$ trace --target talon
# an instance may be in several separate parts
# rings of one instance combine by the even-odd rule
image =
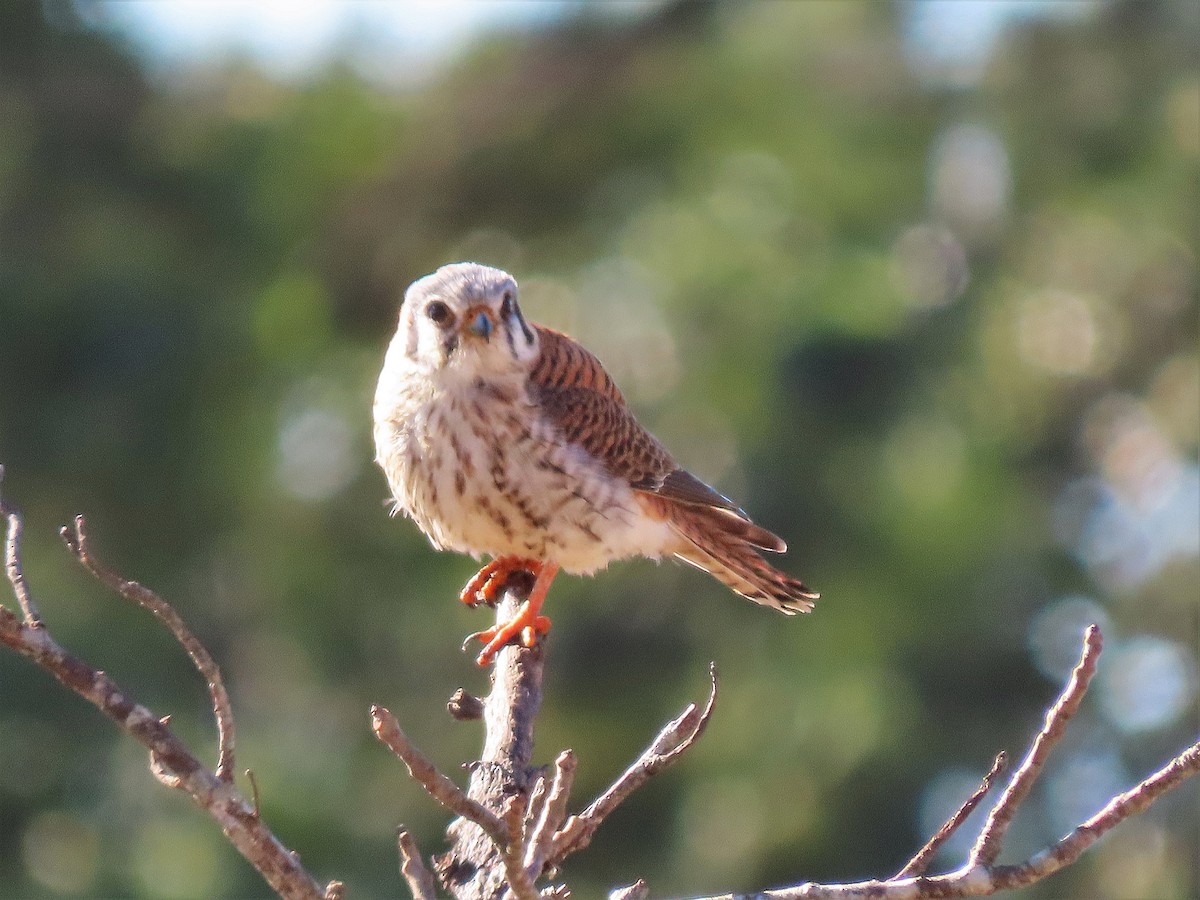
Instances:
[[[461,646],[464,653],[472,642],[477,640],[487,645],[477,658],[477,664],[483,667],[490,663],[499,649],[518,639],[520,644],[528,648],[535,646],[539,637],[549,631],[552,623],[548,616],[537,615],[530,619],[527,613],[528,603],[525,603],[511,621],[468,635]]]
[[[548,633],[551,625],[550,618],[540,615],[534,618],[533,623],[524,627],[521,632],[521,643],[528,648],[532,648],[536,643],[539,636]]]
[[[517,571],[517,568],[510,569],[506,567],[492,572],[479,590],[479,597],[490,607],[494,607],[497,597],[507,582],[512,572]]]
[[[525,647],[535,646],[539,637],[550,630],[551,619],[539,613],[546,594],[559,568],[556,563],[537,563],[537,577],[529,596],[510,620],[469,636],[464,643],[463,649],[474,640],[482,641],[485,646],[476,659],[477,666],[485,667],[492,661],[499,650],[516,638]],[[520,561],[521,565],[514,568],[529,568],[523,564],[530,561]]]
[[[466,652],[470,644],[475,640],[480,640],[486,643],[490,638],[486,636],[488,631],[482,631],[468,634],[461,645],[461,651]]]
[[[481,602],[493,606],[511,575],[518,571],[528,571],[536,577],[540,572],[542,564],[539,560],[507,556],[496,558],[485,565],[469,580],[460,593],[459,600],[469,607],[474,608]]]

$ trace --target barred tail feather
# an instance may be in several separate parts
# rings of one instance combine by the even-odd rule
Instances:
[[[819,594],[812,591],[802,582],[774,568],[759,555],[758,549],[777,551],[783,550],[783,542],[767,531],[719,510],[690,507],[676,507],[668,518],[671,527],[681,539],[673,552],[676,557],[712,575],[740,595],[757,603],[777,609],[787,615],[811,611]]]

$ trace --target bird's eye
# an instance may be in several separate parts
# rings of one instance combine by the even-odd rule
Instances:
[[[506,319],[510,317],[513,311],[514,303],[514,298],[511,291],[505,291],[502,297],[502,305],[500,311],[502,317]]]
[[[439,326],[447,324],[453,317],[450,308],[443,302],[435,299],[426,306],[425,312],[429,319]]]

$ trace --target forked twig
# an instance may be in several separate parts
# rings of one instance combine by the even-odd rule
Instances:
[[[231,704],[219,668],[206,648],[193,634],[173,607],[152,590],[137,582],[125,579],[100,563],[92,553],[83,515],[76,515],[73,530],[65,526],[60,531],[62,538],[83,567],[104,584],[128,600],[151,612],[168,629],[185,651],[208,686],[218,733],[218,762],[216,773],[221,780],[232,783],[234,779],[234,757],[235,727]]]
[[[1086,629],[1080,660],[1055,704],[1047,711],[1044,726],[1035,739],[1027,755],[1015,772],[992,810],[968,858],[968,868],[993,864],[1001,851],[1006,833],[1018,808],[1028,794],[1043,769],[1051,751],[1064,734],[1068,723],[1077,711],[1095,673],[1097,661],[1104,645],[1099,627],[1093,624]]]
[[[1144,811],[1157,799],[1200,771],[1200,743],[1196,743],[1135,787],[1113,798],[1097,813],[1054,844],[1036,854],[1024,863],[1011,866],[997,866],[993,868],[998,890],[1027,886],[1076,861],[1081,854],[1121,821]]]
[[[29,621],[27,609],[25,622],[0,604],[0,643],[26,657],[74,692],[92,704],[149,751],[152,770],[162,783],[185,792],[216,821],[234,848],[248,860],[279,895],[290,900],[335,900],[343,893],[340,882],[332,882],[322,888],[302,866],[297,855],[285,847],[259,818],[255,810],[229,780],[207,769],[169,728],[169,716],[159,717],[135,701],[106,674],[97,670],[59,646],[42,620]],[[6,507],[11,536],[14,516],[20,533],[20,515]],[[20,570],[19,543],[9,542],[10,552],[16,556],[16,570]],[[20,600],[19,587],[13,586]]]
[[[717,693],[715,670],[708,701],[702,710],[693,703],[661,731],[633,765],[579,815],[565,816],[576,763],[570,750],[558,755],[551,778],[530,768],[534,722],[541,696],[542,649],[511,648],[501,651],[486,708],[487,741],[469,793],[442,774],[410,742],[386,708],[372,708],[374,733],[404,761],[414,779],[434,798],[468,823],[455,852],[435,860],[444,887],[463,898],[476,886],[521,900],[547,900],[568,895],[564,885],[536,889],[541,875],[589,843],[597,828],[631,793],[693,746],[712,715]],[[345,887],[338,881],[321,887],[261,821],[255,779],[248,774],[254,796],[251,804],[233,785],[233,726],[229,703],[216,665],[169,605],[153,592],[102,567],[91,554],[82,518],[63,535],[75,556],[97,579],[155,614],[187,651],[210,686],[221,739],[221,761],[215,773],[205,768],[169,728],[169,717],[159,718],[135,702],[106,675],[73,656],[56,643],[35,608],[20,562],[21,516],[0,498],[0,514],[7,520],[6,571],[22,616],[0,605],[0,643],[24,655],[102,711],[150,751],[152,769],[162,782],[185,792],[215,819],[233,844],[283,898],[341,900]],[[1060,840],[1017,865],[996,865],[1007,831],[1087,692],[1102,649],[1101,633],[1094,625],[1087,630],[1080,659],[1020,765],[991,809],[965,865],[951,873],[924,875],[936,852],[984,799],[1004,764],[1002,753],[978,789],[895,877],[840,885],[807,883],[745,895],[727,894],[703,900],[817,900],[821,898],[891,900],[978,896],[1028,886],[1072,863],[1100,837],[1200,771],[1200,743],[1194,744],[1136,787],[1116,797]],[[402,873],[416,900],[436,900],[436,884],[407,830],[397,835]],[[647,897],[646,884],[639,882],[610,895],[625,900]],[[465,719],[478,714],[477,703],[459,704]],[[476,834],[483,850],[469,849]]]
[[[601,824],[622,802],[649,779],[676,760],[695,744],[705,729],[713,712],[717,695],[717,681],[715,664],[710,664],[710,694],[703,710],[691,703],[678,717],[667,724],[643,753],[621,776],[580,814],[570,817],[556,834],[546,860],[548,865],[557,866],[569,855],[586,847]]]
[[[565,820],[567,806],[578,762],[572,750],[563,750],[555,761],[554,774],[537,820],[533,826],[525,861],[525,868],[535,880],[540,876],[550,853],[554,836]]]
[[[1200,743],[1194,744],[1136,787],[1112,799],[1104,808],[1057,842],[1018,865],[994,865],[1009,824],[1045,764],[1048,755],[1079,707],[1095,669],[1102,642],[1099,630],[1093,625],[1086,630],[1081,658],[1064,689],[1047,713],[1045,724],[1032,743],[1029,752],[992,809],[966,865],[952,872],[934,876],[903,874],[925,854],[925,847],[900,874],[889,879],[837,884],[807,883],[749,894],[724,894],[695,900],[919,900],[982,896],[1028,886],[1067,866],[1119,822],[1148,808],[1154,801],[1200,771]],[[954,830],[957,813],[941,831]]]
[[[1002,750],[996,757],[991,768],[975,791],[912,858],[906,865],[889,880],[899,880],[924,874],[937,853],[949,838],[957,831],[990,791],[993,783],[1007,764],[1007,754]]]
[[[433,799],[450,811],[480,826],[499,846],[507,844],[509,837],[508,828],[499,816],[468,796],[464,790],[437,769],[433,762],[411,743],[394,716],[384,707],[376,705],[371,708],[372,727],[375,734],[405,765],[411,777],[419,783]]]

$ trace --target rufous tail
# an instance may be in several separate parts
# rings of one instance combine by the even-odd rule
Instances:
[[[741,596],[789,615],[811,611],[819,594],[810,590],[804,583],[773,567],[762,558],[760,551],[784,552],[786,545],[780,538],[727,510],[717,508],[677,505],[669,513],[668,522],[681,539],[673,552],[676,557],[712,575]]]

